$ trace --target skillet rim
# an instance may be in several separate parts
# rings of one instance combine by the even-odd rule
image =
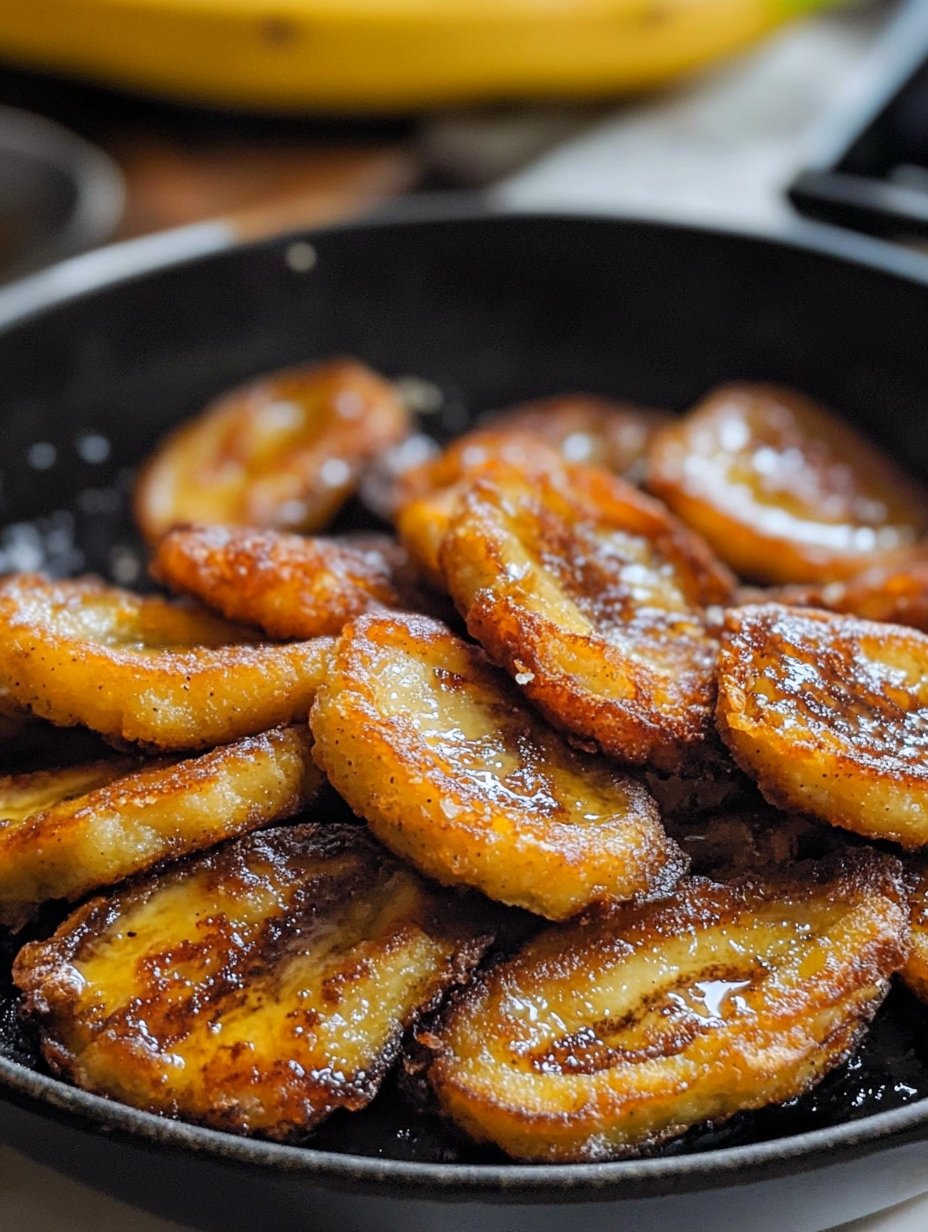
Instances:
[[[752,1144],[682,1155],[590,1164],[475,1164],[414,1162],[332,1152],[241,1137],[144,1112],[85,1091],[0,1056],[0,1099],[37,1115],[77,1123],[77,1127],[131,1143],[190,1152],[265,1173],[304,1176],[330,1189],[382,1195],[385,1183],[394,1197],[440,1201],[483,1200],[513,1203],[539,1201],[565,1204],[662,1196],[738,1186],[819,1169],[928,1139],[928,1099],[835,1126]],[[516,208],[499,199],[477,199],[436,194],[389,205],[368,217],[241,242],[227,224],[209,223],[118,245],[76,258],[0,290],[0,340],[60,307],[107,295],[125,284],[236,254],[271,250],[334,233],[363,233],[384,228],[534,220],[566,225],[600,223],[737,239],[767,247],[835,260],[928,289],[928,257],[903,251],[886,242],[807,221],[764,231],[685,218],[578,208]]]

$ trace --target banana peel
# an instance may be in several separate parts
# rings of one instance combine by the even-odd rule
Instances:
[[[791,16],[830,4],[836,0],[4,0],[0,6],[0,56],[10,62],[205,105],[278,111],[318,110],[340,113],[395,110],[518,98],[606,96],[655,86],[746,46]]]

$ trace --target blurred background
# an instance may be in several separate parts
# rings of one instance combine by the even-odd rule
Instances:
[[[348,217],[411,195],[450,189],[481,191],[512,203],[684,214],[760,226],[781,226],[795,205],[819,217],[909,240],[928,232],[928,0],[905,4],[789,0],[315,0],[5,0],[0,5],[0,277],[8,281],[82,249],[222,217],[236,234],[251,235]]]

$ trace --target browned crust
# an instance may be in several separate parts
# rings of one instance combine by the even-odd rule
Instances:
[[[508,682],[491,668],[482,652],[428,617],[385,613],[361,617],[346,628],[309,720],[316,740],[314,755],[335,787],[385,844],[441,883],[475,886],[489,896],[552,918],[567,918],[598,899],[627,897],[669,886],[682,870],[678,851],[666,840],[654,803],[641,783],[602,762],[573,750],[525,708]]]
[[[796,1097],[851,1054],[906,956],[908,916],[904,879],[898,862],[865,849],[816,865],[797,866],[789,875],[720,884],[694,879],[681,883],[671,901],[625,906],[577,924],[547,929],[508,961],[492,968],[450,1010],[436,1039],[429,1077],[445,1115],[477,1139],[493,1142],[518,1159],[586,1163],[645,1151],[705,1120],[716,1124],[737,1112]]]
[[[323,528],[357,485],[364,463],[407,434],[408,412],[391,384],[363,365],[347,358],[270,373],[221,395],[198,416],[181,425],[160,444],[140,472],[135,491],[135,516],[144,535],[153,545],[174,524],[196,522],[236,523],[255,527],[313,531]]]
[[[237,1133],[253,1133],[281,1140],[297,1137],[338,1107],[357,1109],[369,1103],[400,1051],[403,1034],[452,987],[467,980],[490,940],[472,906],[433,888],[395,862],[357,826],[309,824],[249,834],[105,898],[96,898],[75,911],[48,941],[28,943],[16,959],[13,976],[25,995],[25,1009],[40,1025],[43,1054],[54,1071],[89,1089],[151,1111]],[[370,998],[369,1013],[357,1018],[357,1005]]]
[[[95,579],[51,582],[35,575],[17,575],[0,584],[0,686],[20,705],[60,726],[84,725],[108,737],[168,751],[207,747],[305,718],[327,664],[332,642],[323,638],[291,643],[262,642],[254,632],[221,620],[200,609],[103,585]]]
[[[928,843],[928,636],[915,631],[821,611],[770,604],[731,610],[727,615],[719,662],[718,728],[736,761],[757,783],[766,800],[785,810],[796,810],[868,837],[891,840],[911,849]]]
[[[231,620],[260,627],[274,638],[309,638],[338,634],[348,620],[372,608],[403,606],[403,579],[408,592],[409,564],[404,551],[389,536],[368,536],[359,541],[313,538],[247,528],[199,525],[176,527],[160,541],[151,568],[152,575],[176,591],[192,595]]]
[[[550,472],[501,466],[489,467],[461,498],[439,552],[443,574],[471,634],[481,642],[493,660],[507,669],[550,722],[626,763],[673,772],[707,756],[715,691],[716,641],[707,621],[706,607],[730,600],[734,582],[705,546],[657,504],[623,482],[596,468],[562,467]]]

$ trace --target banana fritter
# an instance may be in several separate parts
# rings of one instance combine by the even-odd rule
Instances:
[[[52,582],[24,573],[0,582],[0,686],[19,704],[63,727],[80,723],[108,737],[168,750],[208,747],[305,717],[326,667],[332,643],[324,638],[287,644],[263,641],[254,633],[191,606],[106,586],[93,579]]]
[[[928,530],[928,493],[846,423],[796,392],[774,386],[739,384],[717,389],[679,422],[658,432],[651,445],[647,484],[684,521],[703,536],[723,560],[746,578],[776,583],[829,581],[858,571],[884,553],[912,544]]]
[[[310,716],[316,758],[335,787],[385,844],[441,883],[474,886],[493,898],[553,919],[565,919],[601,898],[624,898],[669,887],[683,869],[678,849],[666,839],[654,802],[640,782],[572,749],[527,710],[510,684],[491,667],[480,650],[454,636],[441,623],[422,616],[385,614],[362,616],[346,628]]]
[[[733,592],[733,581],[702,544],[655,502],[601,469],[576,466],[543,471],[495,465],[462,496],[439,554],[447,585],[472,634],[522,685],[525,694],[552,723],[627,763],[672,772],[705,757],[714,700],[717,639],[708,626],[706,606],[726,603]]]
[[[198,757],[177,762],[114,759],[62,769],[0,778],[0,923],[19,928],[39,905],[49,899],[75,900],[91,890],[114,883],[157,864],[209,847],[224,839],[275,822],[296,813],[311,800],[321,786],[321,776],[311,759],[308,729],[281,728],[226,745]]]
[[[391,858],[357,826],[309,824],[249,834],[107,897],[96,898],[74,912],[49,940],[25,945],[14,964],[14,978],[40,1028],[43,1054],[52,1068],[81,1086],[143,1109],[235,1132],[286,1140],[309,1130],[336,1108],[360,1109],[371,1100],[400,1050],[403,1032],[450,987],[465,981],[489,942],[462,901],[429,885]]]
[[[558,1162],[607,1160],[651,1148],[695,1125],[798,1096],[851,1053],[906,956],[908,909],[899,862],[864,849],[837,861],[797,867],[789,877],[719,884],[699,879],[682,882],[671,901],[617,907],[578,924],[547,929],[507,962],[494,967],[454,1005],[436,1039],[430,1079],[444,1113],[475,1138],[493,1142],[518,1159]]]
[[[907,629],[814,610],[769,604],[732,610],[727,614],[719,661],[718,726],[736,761],[757,783],[764,797],[781,809],[798,811],[871,838],[892,840],[910,849],[928,845],[928,635]]]
[[[162,442],[141,473],[135,495],[136,518],[146,538],[153,542],[177,523],[201,522],[311,531],[322,529],[356,487],[363,464],[408,432],[408,414],[392,385],[363,365],[350,360],[335,360],[269,374],[223,395]]]
[[[259,626],[275,638],[309,638],[336,633],[352,618],[371,608],[400,606],[410,593],[409,567],[405,552],[388,536],[370,536],[358,541],[301,537],[277,532],[225,526],[183,526],[170,531],[159,543],[152,566],[153,575],[176,591],[193,595],[231,620]]]

